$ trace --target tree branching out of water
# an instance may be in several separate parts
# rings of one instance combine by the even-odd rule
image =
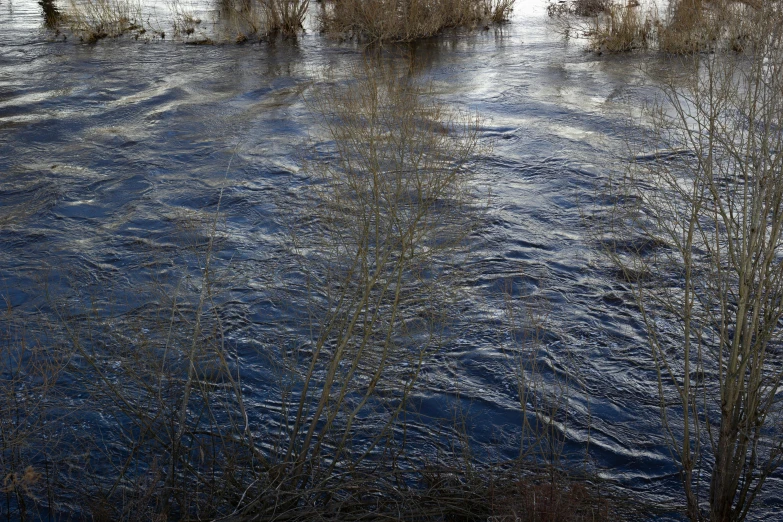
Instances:
[[[633,283],[658,375],[662,421],[672,453],[680,468],[690,521],[732,522],[745,520],[770,475],[778,468],[783,457],[783,403],[779,391],[783,375],[783,123],[783,69],[780,58],[782,37],[779,12],[769,9],[753,21],[757,29],[746,56],[719,53],[693,57],[693,77],[686,87],[671,85],[665,89],[665,102],[654,112],[655,145],[668,151],[632,165],[617,195],[623,197],[624,210],[614,222],[627,234],[636,234],[643,248],[610,252]]]
[[[254,499],[241,507],[244,515],[268,519],[284,512],[307,518],[313,505],[357,503],[359,498],[393,477],[398,463],[405,459],[404,436],[410,394],[424,365],[443,342],[446,317],[455,288],[445,281],[452,276],[441,263],[452,265],[473,225],[470,208],[471,193],[469,161],[480,148],[475,118],[457,119],[426,90],[388,67],[367,64],[348,84],[317,89],[309,101],[314,114],[319,117],[326,141],[304,168],[313,179],[291,240],[299,282],[287,285],[287,302],[307,304],[296,313],[309,332],[303,346],[270,354],[269,360],[277,360],[283,393],[279,439],[269,457],[270,473],[262,486],[252,491]]]

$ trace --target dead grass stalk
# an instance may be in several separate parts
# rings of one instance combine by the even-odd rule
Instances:
[[[325,6],[322,16],[322,25],[325,31],[345,37],[352,37],[371,42],[389,42],[410,41],[435,35],[448,28],[464,26],[469,27],[482,26],[507,20],[515,0],[336,0]]]

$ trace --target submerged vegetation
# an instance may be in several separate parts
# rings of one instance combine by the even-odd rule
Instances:
[[[371,42],[390,42],[410,41],[435,35],[448,28],[484,26],[507,21],[515,0],[406,0],[402,2],[398,0],[335,0],[328,3],[322,15],[323,26],[327,32],[343,36],[352,37]]]
[[[549,16],[558,20],[565,34],[583,35],[587,38],[589,48],[597,52],[625,52],[637,49],[655,49],[672,54],[688,54],[719,49],[743,51],[755,30],[755,24],[761,16],[777,15],[780,7],[777,2],[764,3],[749,1],[725,0],[704,1],[700,0],[672,0],[663,14],[645,2],[604,0],[573,0],[569,2],[550,2],[548,9]]]
[[[166,3],[169,14],[162,20],[148,11],[149,7],[138,0],[70,0],[59,14],[51,0],[42,4],[48,26],[57,30],[66,30],[91,44],[103,38],[128,35],[137,39],[166,38],[167,32],[186,41],[234,41],[244,43],[252,38],[261,39],[279,36],[291,38],[301,34],[310,5],[310,0],[220,0],[217,11],[222,29],[215,34],[209,34],[199,25],[203,22],[176,0]],[[369,43],[409,41],[432,36],[452,27],[486,27],[507,21],[515,0],[323,0],[318,17],[321,31],[340,38],[355,38]]]

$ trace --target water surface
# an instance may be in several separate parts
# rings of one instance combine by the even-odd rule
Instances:
[[[267,291],[286,277],[268,272],[286,248],[288,224],[306,195],[309,179],[301,172],[301,151],[319,135],[306,101],[313,79],[343,76],[363,59],[356,45],[329,40],[312,29],[297,41],[197,47],[160,39],[145,44],[128,38],[106,39],[94,45],[62,40],[43,27],[40,6],[33,0],[0,0],[0,292],[13,308],[31,313],[47,306],[43,288],[54,294],[76,286],[102,303],[131,302],[134,288],[200,269],[182,250],[183,238],[197,244],[205,238],[190,234],[188,225],[213,216],[222,190],[220,257],[234,278],[226,297],[225,328],[229,342],[248,355],[285,317],[286,311],[269,303]],[[415,44],[408,50],[423,79],[431,80],[438,97],[455,109],[478,112],[483,119],[480,138],[494,149],[477,163],[476,186],[491,189],[490,206],[462,281],[470,296],[449,343],[424,375],[421,403],[425,410],[441,411],[459,395],[470,407],[476,439],[512,456],[519,417],[513,369],[505,359],[508,339],[502,331],[507,289],[520,305],[535,302],[541,314],[547,353],[545,375],[550,382],[572,382],[569,422],[562,426],[571,451],[579,454],[587,444],[595,468],[649,502],[680,502],[677,473],[661,433],[655,374],[629,289],[600,253],[585,215],[603,212],[595,189],[623,168],[639,107],[655,97],[656,79],[671,72],[669,63],[653,55],[599,56],[585,52],[582,41],[565,41],[547,21],[543,1],[519,0],[511,23],[495,29],[449,34]],[[757,520],[780,510],[779,481],[772,481]],[[249,359],[246,382],[263,390],[264,361]],[[259,412],[270,399],[259,392],[248,397]]]

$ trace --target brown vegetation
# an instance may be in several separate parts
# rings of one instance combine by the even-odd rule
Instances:
[[[151,20],[143,15],[141,4],[136,0],[70,0],[69,4],[58,19],[51,22],[69,30],[85,41],[92,43],[104,38],[125,35],[165,38],[167,33],[187,41],[193,40],[201,43],[214,41],[234,41],[241,43],[253,37],[267,38],[277,36],[291,37],[300,34],[310,4],[309,0],[221,0],[218,4],[220,23],[219,34],[206,34],[204,26],[176,1],[168,5],[172,16],[170,28],[165,27],[170,21]],[[333,0],[322,4],[321,23],[323,31],[345,38],[356,38],[369,42],[390,42],[409,41],[432,36],[452,27],[487,27],[507,20],[515,0]]]
[[[571,15],[582,17],[592,17],[609,11],[613,4],[613,0],[550,0],[547,6],[547,12],[550,17],[558,16]]]
[[[267,33],[272,35],[279,34],[286,36],[295,36],[302,30],[304,18],[307,12],[309,4],[309,0],[261,0],[261,5],[265,14],[266,28]]]
[[[584,1],[549,3],[548,14],[560,21],[564,34],[576,33],[587,36],[590,49],[599,52],[622,52],[653,47],[670,54],[690,54],[707,50],[728,49],[735,51],[746,51],[749,34],[755,31],[753,24],[759,13],[776,9],[772,3],[766,6],[759,2],[722,0],[709,1],[695,0],[672,0],[664,17],[655,11],[644,11],[644,5],[638,2],[583,0]]]
[[[638,49],[647,48],[652,37],[654,24],[651,16],[643,16],[640,12],[638,6],[624,6],[612,3],[601,15],[594,17],[595,24],[588,34],[590,41],[591,48],[598,52],[624,52]]]
[[[144,28],[141,4],[136,0],[70,0],[69,4],[64,8],[58,21],[83,40],[89,43],[94,43],[104,38],[111,37],[117,37],[125,34],[147,32]]]
[[[435,35],[448,28],[482,26],[507,20],[515,0],[335,0],[326,4],[321,15],[323,29],[327,32],[349,38],[353,37],[370,42],[410,41]]]
[[[244,42],[253,37],[257,39],[279,36],[294,37],[301,32],[309,4],[308,0],[219,0],[217,12],[220,22],[209,29],[177,0],[169,2],[166,6],[170,13],[164,21],[151,19],[143,10],[141,3],[136,0],[70,0],[70,4],[53,21],[53,28],[67,30],[89,43],[94,43],[104,38],[129,35],[137,39],[141,37],[165,39],[167,34],[186,43],[201,45],[224,41]]]

